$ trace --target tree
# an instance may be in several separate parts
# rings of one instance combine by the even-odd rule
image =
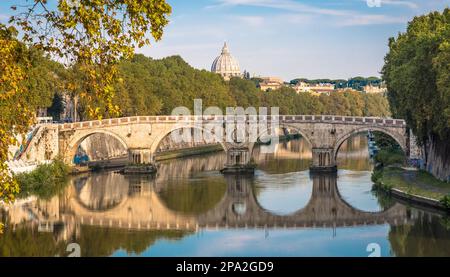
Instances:
[[[146,1],[132,0],[87,0],[83,1],[59,0],[56,7],[53,11],[46,0],[34,0],[32,5],[21,5],[18,14],[10,20],[20,26],[25,33],[23,39],[26,43],[30,43],[43,50],[59,56],[68,65],[76,64],[83,76],[74,86],[80,86],[82,97],[86,98],[88,103],[94,100],[99,100],[96,107],[88,104],[87,109],[91,118],[100,118],[106,116],[119,114],[119,107],[113,104],[114,92],[114,85],[117,75],[116,63],[122,58],[129,58],[133,55],[135,47],[141,47],[150,43],[150,39],[146,36],[149,32],[156,41],[162,37],[164,27],[168,22],[167,16],[171,11],[171,7],[163,0],[150,0]],[[45,35],[49,33],[53,34],[51,36]]]
[[[56,120],[60,120],[60,116],[64,109],[64,105],[63,100],[60,94],[59,93],[55,93],[53,98],[51,106],[47,109],[48,114]]]
[[[236,103],[240,106],[245,108],[250,107],[260,107],[260,99],[261,90],[257,88],[253,82],[245,79],[236,78],[232,78],[229,83],[229,88],[231,95]]]
[[[450,77],[450,9],[446,8],[442,13],[436,12],[414,18],[409,24],[406,32],[399,34],[397,38],[389,38],[389,51],[385,58],[385,64],[382,71],[383,77],[386,82],[388,90],[388,97],[394,116],[404,118],[417,137],[419,143],[426,146],[428,166],[433,161],[439,161],[431,170],[435,175],[439,174],[444,179],[446,171],[450,175],[450,91],[449,87]]]
[[[22,30],[24,43],[33,48],[59,58],[67,67],[77,67],[81,77],[67,84],[67,91],[78,91],[87,104],[86,108],[90,117],[95,118],[118,114],[119,108],[114,102],[114,84],[117,79],[117,62],[123,58],[129,58],[133,55],[135,47],[141,47],[150,43],[149,34],[156,40],[161,39],[164,27],[169,23],[167,16],[171,13],[171,7],[163,0],[85,0],[81,1],[59,0],[56,6],[45,0],[24,1],[20,5],[11,7],[18,13],[9,20]],[[27,80],[32,72],[28,71],[29,61],[25,54],[28,48],[17,40],[15,29],[0,24],[0,89],[0,111],[2,115],[0,122],[0,200],[12,201],[18,190],[17,184],[11,176],[5,163],[8,157],[8,147],[17,142],[16,135],[25,133],[34,121],[34,108],[26,99],[33,99],[33,90]]]
[[[28,65],[28,61],[25,54],[26,50],[25,46],[16,39],[17,32],[14,28],[5,26],[0,24],[0,61],[0,164],[0,200],[7,202],[13,201],[15,196],[19,191],[19,187],[16,181],[12,177],[5,162],[7,161],[9,154],[9,145],[17,143],[17,135],[26,132],[28,126],[32,123],[33,111],[29,109],[26,100],[30,95],[25,83]]]

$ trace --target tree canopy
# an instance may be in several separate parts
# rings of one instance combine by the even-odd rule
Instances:
[[[171,12],[171,7],[163,0],[110,0],[80,1],[58,0],[56,5],[46,0],[37,0],[29,1],[23,0],[11,8],[17,13],[8,22],[16,27],[0,25],[0,99],[0,111],[2,115],[0,122],[0,200],[12,201],[19,188],[7,169],[8,147],[17,142],[17,136],[25,133],[34,122],[35,108],[38,102],[47,106],[53,104],[51,99],[38,99],[42,89],[46,92],[51,92],[52,83],[48,81],[53,75],[40,70],[40,66],[46,67],[47,61],[39,58],[42,52],[58,58],[67,67],[72,67],[78,74],[77,78],[68,79],[66,90],[76,93],[84,99],[87,115],[92,118],[101,118],[106,115],[117,115],[119,107],[114,104],[114,84],[117,78],[117,64],[120,59],[129,58],[133,55],[135,47],[141,47],[150,43],[150,36],[157,40],[162,38],[163,28],[169,23],[168,16]],[[22,38],[18,41],[16,29],[20,31]],[[52,71],[57,73],[59,65],[55,65]]]
[[[280,107],[280,114],[327,114],[365,116],[390,116],[389,106],[386,98],[382,95],[370,95],[355,91],[343,91],[335,92],[329,95],[314,96],[308,93],[296,93],[294,89],[287,87],[265,92],[260,90],[254,81],[240,78],[233,78],[227,83],[217,74],[193,68],[178,55],[157,60],[138,54],[131,59],[122,61],[119,66],[119,75],[121,80],[117,85],[118,100],[120,98],[121,116],[144,115],[169,115],[175,107],[184,106],[192,110],[194,98],[202,99],[204,108],[211,106],[217,106],[224,111],[226,107]]]
[[[408,124],[412,129],[422,144],[432,137],[436,137],[443,141],[450,141],[450,17],[450,9],[446,8],[442,13],[436,12],[414,18],[409,24],[406,32],[399,34],[397,38],[390,38],[389,43],[389,52],[385,58],[385,65],[382,72],[388,88],[388,98],[393,112],[396,117],[405,118]]]

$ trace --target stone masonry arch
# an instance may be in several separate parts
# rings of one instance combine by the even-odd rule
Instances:
[[[69,141],[67,145],[66,151],[63,151],[63,158],[66,163],[70,165],[74,164],[73,163],[73,158],[75,155],[78,148],[83,141],[90,136],[96,134],[101,134],[108,135],[115,138],[117,140],[121,143],[126,150],[128,150],[129,149],[124,139],[119,135],[113,132],[100,129],[99,130],[91,129],[85,129],[87,130],[80,131],[75,133],[74,135]]]
[[[62,155],[68,164],[72,164],[71,159],[81,141],[90,135],[97,133],[102,133],[110,135],[119,140],[128,151],[129,165],[154,165],[154,155],[161,141],[170,133],[180,128],[197,128],[204,131],[208,131],[205,127],[197,125],[199,121],[207,124],[217,122],[223,123],[227,120],[236,120],[232,118],[220,116],[135,116],[74,123],[54,124],[42,127],[43,131],[33,137],[29,143],[25,155],[21,155],[21,159],[36,162],[55,158],[58,154]],[[312,162],[311,169],[317,171],[333,171],[337,169],[335,158],[341,144],[351,136],[357,133],[370,130],[383,132],[393,137],[399,144],[408,156],[411,142],[415,141],[408,131],[406,122],[400,119],[330,115],[282,115],[280,116],[263,116],[258,119],[271,124],[296,130],[311,144],[312,152]],[[254,143],[246,142],[241,144],[226,142],[223,138],[219,141],[227,154],[227,161],[223,173],[254,172],[254,166],[251,160],[251,153],[253,149]],[[255,119],[250,118],[249,122]]]
[[[165,138],[175,131],[177,131],[183,129],[197,129],[202,131],[203,132],[207,132],[211,134],[212,133],[208,130],[195,125],[196,124],[188,124],[184,125],[170,126],[167,128],[163,131],[160,132],[156,137],[151,144],[150,152],[154,155],[164,138]],[[222,147],[226,153],[229,147],[225,142],[216,138],[215,139]]]
[[[338,138],[335,143],[333,149],[333,157],[336,161],[338,152],[342,144],[347,140],[353,136],[361,133],[371,131],[375,131],[383,133],[389,136],[395,140],[406,154],[408,153],[407,140],[405,134],[401,134],[401,131],[397,130],[390,130],[390,128],[374,127],[369,127],[367,126],[363,127],[354,129]]]
[[[292,129],[296,131],[301,137],[302,138],[306,140],[310,147],[313,147],[313,139],[309,136],[307,131],[299,126],[294,125],[280,122],[279,124],[279,128],[283,128]],[[253,142],[249,144],[250,157],[253,153],[253,150],[255,146],[255,144],[257,143]],[[258,140],[263,136],[268,134],[268,130],[267,129],[260,133],[258,133],[258,135],[257,140]]]

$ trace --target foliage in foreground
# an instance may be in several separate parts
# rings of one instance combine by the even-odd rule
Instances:
[[[389,100],[394,117],[404,118],[417,138],[418,143],[424,147],[427,170],[442,180],[447,180],[450,172],[450,51],[450,8],[446,8],[441,12],[433,12],[426,15],[415,17],[408,25],[406,32],[400,34],[395,38],[391,38],[389,42],[389,52],[385,58],[385,64],[382,71],[383,77],[387,84]]]
[[[18,183],[20,187],[20,192],[19,197],[26,197],[31,195],[35,195],[43,199],[49,199],[63,189],[67,183],[67,178],[69,171],[69,167],[59,160],[56,160],[50,164],[46,164],[40,165],[33,171],[29,173],[22,173],[15,176]]]
[[[374,157],[374,161],[380,166],[384,167],[394,165],[403,165],[405,161],[405,156],[403,152],[403,151],[395,149],[381,149]]]
[[[405,119],[422,144],[432,136],[436,136],[443,140],[450,139],[450,85],[450,29],[450,9],[446,8],[442,13],[434,12],[427,15],[416,17],[409,23],[406,33],[402,33],[396,38],[391,38],[389,42],[389,52],[385,59],[385,65],[383,69],[383,77],[387,83],[389,100],[393,112],[396,117]]]
[[[440,203],[446,208],[450,210],[450,194],[448,195],[447,195],[443,197],[440,199]]]
[[[77,94],[87,101],[87,111],[90,117],[101,118],[104,114],[117,115],[118,105],[113,105],[114,91],[113,82],[117,77],[117,64],[120,59],[132,57],[135,48],[150,44],[149,35],[156,40],[161,40],[164,27],[169,23],[168,16],[171,12],[171,7],[163,0],[151,0],[143,1],[135,0],[113,1],[109,0],[87,1],[58,0],[56,4],[45,0],[31,0],[16,1],[18,5],[10,8],[18,13],[12,17],[9,22],[16,25],[10,27],[0,24],[0,154],[0,200],[8,202],[13,201],[15,196],[19,191],[17,183],[11,175],[6,164],[9,147],[17,142],[17,136],[24,134],[33,123],[35,110],[31,103],[26,100],[31,93],[30,84],[30,63],[25,54],[28,46],[57,57],[68,67],[74,69],[82,77],[75,81],[67,83],[65,89],[71,94]],[[17,28],[21,31],[24,44],[16,40]]]

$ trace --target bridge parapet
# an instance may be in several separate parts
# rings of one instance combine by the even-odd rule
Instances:
[[[60,124],[60,131],[87,128],[124,125],[142,123],[172,123],[195,122],[203,121],[206,122],[223,122],[229,120],[244,120],[248,122],[266,121],[269,122],[275,121],[287,123],[323,123],[356,124],[368,124],[389,127],[406,127],[406,123],[404,120],[387,118],[371,117],[338,116],[332,115],[281,115],[255,116],[251,115],[227,116],[217,116],[219,115],[209,116],[206,115],[202,116],[140,116],[117,118],[61,124]]]
[[[336,171],[336,156],[341,144],[350,137],[362,132],[373,131],[378,131],[386,133],[395,139],[406,153],[409,154],[408,135],[406,121],[399,119],[372,117],[364,117],[329,115],[213,115],[188,116],[166,115],[168,116],[137,116],[52,125],[58,138],[58,144],[47,144],[46,149],[47,153],[61,154],[70,165],[78,147],[85,138],[96,133],[100,133],[114,137],[129,151],[130,163],[142,162],[151,163],[161,141],[175,130],[185,128],[194,128],[210,131],[212,126],[219,126],[225,128],[226,134],[216,137],[215,141],[220,143],[228,155],[226,168],[230,168],[232,173],[241,170],[245,172],[251,170],[251,159],[253,148],[256,143],[253,139],[258,139],[267,134],[273,134],[273,128],[284,128],[297,131],[311,146],[313,154],[313,163],[312,167],[324,171]],[[250,124],[254,122],[258,124],[257,133],[255,138],[252,126],[248,132],[251,136],[242,142],[234,141],[225,141],[242,131],[241,122]],[[43,142],[54,138],[47,135],[45,140],[39,141],[36,136],[33,140],[32,149],[26,152],[36,152],[40,149],[44,149]],[[230,121],[237,124],[232,127],[230,136],[228,126],[223,125]],[[28,155],[37,161],[42,155]],[[139,151],[146,155],[132,155]],[[46,130],[51,127],[41,126]],[[55,149],[50,149],[55,145]]]

